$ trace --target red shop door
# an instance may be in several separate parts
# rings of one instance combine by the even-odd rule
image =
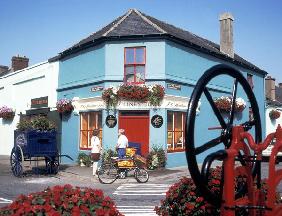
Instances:
[[[142,144],[141,145],[141,153],[144,157],[148,154],[149,150],[149,113],[147,112],[120,112],[119,117],[119,128],[125,129],[125,134],[130,142],[134,142]]]

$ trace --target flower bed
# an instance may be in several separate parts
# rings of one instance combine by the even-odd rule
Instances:
[[[205,201],[203,197],[201,197],[199,192],[196,187],[192,179],[187,177],[183,177],[179,181],[170,187],[166,194],[165,199],[161,201],[161,205],[155,207],[155,210],[158,215],[172,215],[203,216],[209,216],[207,215],[220,216],[220,209],[215,208]],[[221,167],[216,167],[215,169],[211,169],[208,183],[208,187],[215,195],[220,193],[220,189],[221,171]],[[235,192],[241,189],[245,184],[246,180],[246,176],[240,174],[235,180]],[[235,215],[245,216],[250,215],[246,209],[235,209]],[[267,184],[264,179],[262,182],[262,189],[267,195]],[[282,199],[278,192],[276,194],[276,203],[281,203]]]
[[[221,97],[215,99],[214,102],[216,106],[220,111],[225,112],[230,112],[232,103],[232,98],[230,97],[225,96],[221,96]],[[242,112],[246,107],[246,102],[241,98],[236,98],[235,107],[235,111],[238,112]]]
[[[270,119],[274,120],[279,118],[281,114],[278,110],[271,110],[269,113],[269,115]]]
[[[2,106],[0,109],[0,118],[2,118],[6,120],[12,119],[14,117],[15,113],[15,111],[13,109],[6,106]]]
[[[160,85],[147,86],[143,85],[135,85],[123,84],[117,88],[113,87],[108,88],[104,90],[102,94],[102,98],[106,104],[107,108],[114,107],[118,104],[118,100],[143,101],[141,102],[144,102],[149,101],[152,106],[159,106],[164,96],[165,92],[164,87]]]
[[[7,206],[0,209],[0,215],[50,215],[54,216],[65,215],[93,215],[102,216],[106,215],[111,216],[115,216],[122,215],[116,208],[115,204],[109,197],[105,197],[102,191],[94,189],[88,188],[82,189],[78,187],[73,187],[70,185],[65,185],[63,186],[55,186],[51,188],[48,188],[43,191],[30,194],[26,196],[25,195],[21,195],[11,204]]]
[[[64,98],[59,100],[58,100],[56,104],[57,111],[60,113],[66,113],[64,114],[70,113],[72,112],[74,108],[72,104],[72,101],[68,99]]]

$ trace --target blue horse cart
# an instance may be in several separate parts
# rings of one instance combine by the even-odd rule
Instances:
[[[55,130],[47,131],[32,130],[24,131],[14,130],[14,146],[11,152],[10,161],[12,171],[14,176],[21,177],[23,173],[23,162],[26,161],[33,161],[45,160],[46,172],[49,174],[57,174],[59,167],[59,156],[57,146],[56,138],[56,134],[57,134]]]

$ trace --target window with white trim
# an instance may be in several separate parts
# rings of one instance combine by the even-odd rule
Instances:
[[[176,112],[168,111],[167,114],[167,151],[169,152],[184,151],[185,146],[184,145],[184,140],[185,138],[184,134],[185,130],[185,125],[186,113],[184,112]]]
[[[101,111],[98,111],[94,112],[90,112],[80,113],[80,142],[79,147],[84,150],[91,149],[91,143],[90,141],[93,134],[93,130],[96,129],[100,130],[99,131],[99,137],[102,144],[102,113]]]

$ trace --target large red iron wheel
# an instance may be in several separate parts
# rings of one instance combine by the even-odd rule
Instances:
[[[187,113],[185,136],[185,144],[186,156],[190,173],[193,180],[203,197],[211,204],[217,207],[220,207],[222,202],[222,190],[224,182],[223,176],[220,185],[221,189],[219,194],[215,195],[207,186],[207,177],[211,164],[216,160],[222,161],[226,155],[224,150],[229,148],[231,144],[232,132],[232,128],[236,125],[243,125],[246,132],[250,130],[254,133],[255,141],[257,143],[261,142],[262,136],[261,122],[258,105],[254,94],[248,82],[242,74],[237,70],[226,65],[221,64],[208,69],[199,79],[192,93],[189,103]],[[206,101],[205,105],[211,109],[211,115],[214,115],[217,120],[214,124],[219,126],[219,135],[204,143],[200,143],[199,136],[196,136],[196,124],[198,105],[202,101]],[[220,80],[221,77],[227,78],[234,81],[224,83],[225,86],[229,84],[230,86],[230,91],[224,94],[231,96],[231,106],[230,111],[223,116],[221,112],[215,104],[213,95],[215,91],[213,87],[216,80]],[[251,108],[253,115],[253,119],[251,120],[242,119],[242,122],[237,122],[241,120],[235,119],[235,105],[238,92],[240,88],[240,94],[244,94],[245,98],[248,103],[247,108]],[[254,160],[253,165],[253,175],[257,175],[258,179],[260,179],[260,162]],[[245,157],[240,152],[237,159],[243,166],[245,162]],[[205,159],[201,169],[200,168],[198,156],[200,155],[204,155]],[[210,132],[208,130],[200,133],[205,134]],[[216,148],[216,151],[212,152],[213,148]],[[198,115],[201,116],[201,110]],[[251,158],[255,158],[254,154]],[[239,193],[243,193],[239,189]],[[219,150],[218,148],[222,146]]]

